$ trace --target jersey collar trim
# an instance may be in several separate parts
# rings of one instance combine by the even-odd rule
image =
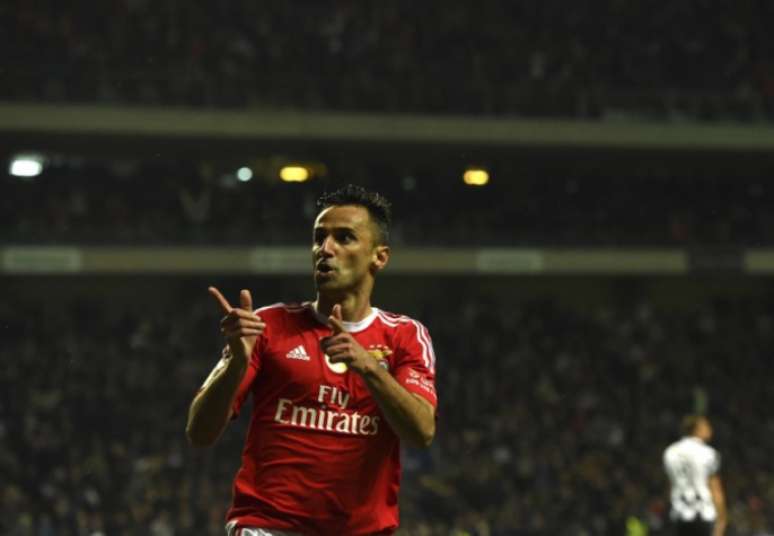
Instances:
[[[371,307],[371,311],[366,317],[359,321],[355,322],[341,321],[346,331],[352,333],[362,331],[366,329],[371,325],[378,315],[379,309],[375,307]],[[328,320],[326,316],[318,312],[314,306],[314,302],[306,302],[306,306],[310,311],[318,322],[324,325],[328,326]]]

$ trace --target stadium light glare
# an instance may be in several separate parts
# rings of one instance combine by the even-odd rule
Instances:
[[[236,176],[237,174],[237,179],[241,182],[246,182],[250,181],[253,177],[253,171],[248,167],[242,167],[237,170]]]
[[[482,186],[486,185],[489,181],[489,173],[485,169],[477,168],[469,168],[464,172],[463,177],[464,183],[471,186]]]
[[[17,155],[11,159],[8,170],[11,175],[18,177],[24,177],[28,178],[40,175],[43,169],[43,158],[38,155]]]
[[[306,167],[293,165],[289,166],[284,166],[280,169],[279,174],[280,178],[285,182],[304,182],[310,178],[310,171]]]

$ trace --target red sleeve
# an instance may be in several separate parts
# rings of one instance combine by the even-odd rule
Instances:
[[[254,380],[261,368],[261,361],[260,357],[263,352],[266,338],[264,333],[257,341],[253,349],[248,366],[247,370],[241,382],[232,405],[232,419],[238,417],[241,409],[251,389]]]
[[[402,328],[397,351],[394,376],[398,382],[411,393],[415,393],[431,403],[433,407],[437,407],[437,398],[435,386],[435,356],[430,336],[425,326],[413,319]]]

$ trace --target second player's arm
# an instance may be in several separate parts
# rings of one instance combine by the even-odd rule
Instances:
[[[718,475],[712,475],[709,480],[709,487],[716,510],[716,520],[714,525],[713,536],[724,536],[728,522],[725,497],[721,480]]]

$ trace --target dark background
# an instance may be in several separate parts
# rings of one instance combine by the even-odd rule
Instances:
[[[754,264],[774,246],[773,10],[768,2],[363,2],[341,1],[247,2],[10,2],[0,4],[0,450],[0,533],[12,535],[221,534],[247,419],[238,419],[214,448],[203,452],[187,446],[183,431],[189,401],[219,356],[218,310],[205,288],[214,283],[231,296],[248,287],[259,304],[310,299],[315,289],[303,270],[273,271],[241,262],[253,248],[308,248],[317,195],[351,181],[379,190],[394,202],[393,265],[379,278],[373,304],[416,317],[428,326],[438,358],[439,429],[430,450],[405,449],[400,535],[569,536],[664,534],[669,502],[660,458],[686,412],[707,412],[715,427],[733,536],[770,534],[774,531],[770,357],[774,348],[773,266]],[[509,265],[500,273],[467,261],[483,252],[528,252],[546,263],[525,271]],[[7,166],[18,154],[34,152],[44,157],[43,174],[33,178],[12,177]],[[294,161],[312,167],[314,176],[304,184],[282,183],[276,171]],[[462,172],[473,165],[490,172],[490,184],[475,189],[462,183]],[[341,135],[311,128],[322,117],[346,127]],[[659,251],[679,255],[685,264],[658,269]],[[169,252],[194,252],[162,266],[159,257]],[[294,120],[310,127],[290,136],[280,134]],[[245,165],[253,171],[252,181],[239,182],[234,173]],[[74,250],[84,264],[57,264]],[[576,252],[572,260],[550,261],[555,252]],[[141,132],[131,118],[155,119]],[[106,265],[93,260],[93,252],[113,255]],[[369,137],[362,135],[373,123],[384,127]],[[222,133],[247,123],[243,134]],[[18,263],[31,246],[33,261]]]

